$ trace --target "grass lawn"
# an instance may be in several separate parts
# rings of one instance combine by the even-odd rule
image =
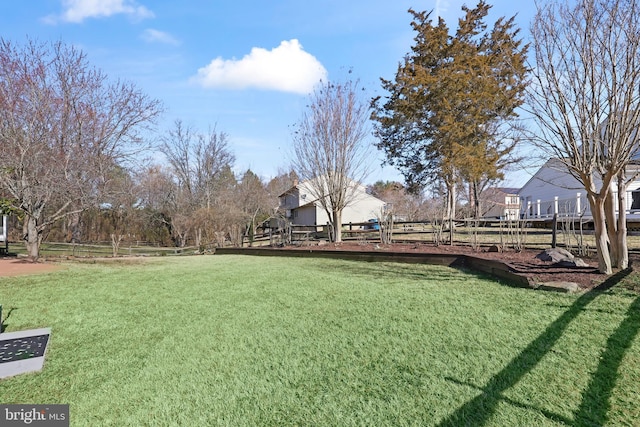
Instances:
[[[102,426],[183,425],[276,426],[299,425],[339,426],[480,425],[504,426],[545,425],[632,425],[640,419],[640,296],[628,287],[640,288],[640,280],[634,272],[609,291],[573,295],[509,288],[487,278],[444,267],[383,263],[364,263],[336,260],[218,255],[214,256],[149,258],[128,265],[70,264],[65,270],[50,274],[0,279],[0,298],[8,331],[51,326],[52,336],[43,372],[0,380],[0,403],[70,403],[72,425]]]

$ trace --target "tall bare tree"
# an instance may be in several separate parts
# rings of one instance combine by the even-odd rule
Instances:
[[[29,41],[24,45],[17,45],[5,40],[0,41],[0,188],[11,197],[12,204],[23,216],[23,232],[28,253],[33,260],[38,258],[40,245],[45,231],[58,220],[96,205],[108,171],[144,148],[142,133],[150,127],[161,112],[160,103],[143,94],[132,83],[108,80],[106,75],[90,66],[84,53],[74,47],[60,43],[46,44]]]
[[[237,193],[235,199],[244,215],[245,229],[244,233],[249,239],[250,245],[253,245],[253,239],[256,233],[257,223],[261,220],[267,219],[273,211],[272,202],[267,189],[263,181],[254,173],[248,169],[242,176],[237,186]]]
[[[135,217],[139,210],[139,204],[140,198],[139,191],[139,187],[132,178],[131,174],[123,168],[114,168],[109,177],[105,186],[106,193],[102,198],[102,203],[101,210],[104,217],[103,227],[107,228],[111,239],[112,253],[115,258],[118,254],[120,246],[124,238],[129,234],[135,233]]]
[[[599,270],[608,274],[612,272],[612,265],[626,268],[628,261],[626,239],[625,196],[627,183],[626,170],[632,158],[638,151],[637,133],[640,123],[640,6],[638,0],[565,0],[546,3],[539,8],[532,27],[533,45],[535,55],[534,80],[529,88],[528,105],[538,126],[535,142],[566,165],[569,172],[584,185],[594,221]],[[618,193],[618,222],[615,218],[612,188],[616,185]]]
[[[370,132],[368,127],[369,109],[367,103],[359,97],[361,89],[357,81],[349,80],[343,83],[322,83],[310,97],[310,103],[296,127],[293,136],[293,145],[294,151],[293,166],[299,178],[308,182],[309,191],[326,212],[333,229],[333,241],[341,242],[341,231],[342,211],[354,200],[354,190],[369,174],[372,161],[369,142],[366,140]]]
[[[203,233],[210,227],[204,223],[212,221],[213,209],[218,200],[219,184],[234,161],[234,157],[228,146],[228,136],[223,132],[217,132],[215,128],[209,130],[208,134],[202,134],[185,125],[178,119],[173,128],[168,131],[162,142],[161,148],[167,159],[176,182],[174,198],[176,211],[172,214],[173,232],[180,234],[180,245],[186,244],[187,234],[192,233],[196,246],[200,246]]]
[[[384,201],[393,211],[394,216],[399,220],[408,221],[416,221],[424,218],[424,213],[420,211],[424,200],[424,193],[409,192],[402,183],[391,181],[378,181],[368,187],[368,191],[376,197]]]
[[[175,192],[175,183],[166,167],[150,164],[135,170],[132,175],[135,185],[136,202],[137,211],[135,217],[135,231],[141,240],[165,246],[170,245],[171,236],[171,215]]]

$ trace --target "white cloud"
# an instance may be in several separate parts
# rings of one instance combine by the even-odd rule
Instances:
[[[118,14],[125,14],[136,19],[143,19],[155,16],[151,11],[144,6],[138,4],[133,0],[63,0],[62,3],[64,11],[60,16],[56,17],[49,16],[44,19],[51,23],[59,21],[75,23],[81,23],[87,18],[92,18],[107,17]]]
[[[146,41],[151,43],[153,42],[157,42],[177,46],[181,42],[168,33],[153,29],[146,29],[142,34],[142,39]]]
[[[327,72],[321,63],[312,55],[304,51],[298,40],[294,39],[288,41],[282,41],[279,46],[269,51],[263,48],[254,47],[249,54],[239,60],[235,59],[226,60],[219,57],[215,59],[207,66],[199,69],[197,75],[191,80],[207,88],[216,88],[237,89],[254,88],[306,94],[312,91],[314,86],[321,80],[326,80]]]

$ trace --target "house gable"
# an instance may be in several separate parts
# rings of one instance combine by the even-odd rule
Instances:
[[[287,216],[293,224],[302,225],[325,225],[328,221],[328,216],[319,200],[313,196],[308,180],[296,185],[280,196],[280,205],[281,209],[289,211]],[[353,181],[352,180],[353,192],[350,203],[342,210],[342,223],[348,223],[352,222],[357,223],[364,222],[379,215],[385,206],[385,202],[367,193],[365,187]]]

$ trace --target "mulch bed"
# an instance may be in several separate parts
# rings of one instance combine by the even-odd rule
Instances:
[[[322,250],[367,251],[400,252],[451,255],[466,255],[503,262],[508,265],[513,272],[531,279],[536,282],[573,282],[578,284],[581,289],[586,290],[594,288],[603,282],[609,277],[597,272],[597,260],[593,257],[582,257],[589,267],[575,268],[560,267],[541,260],[536,257],[541,251],[529,249],[518,252],[509,249],[503,252],[491,252],[486,248],[475,250],[469,246],[459,245],[452,246],[446,245],[436,246],[430,243],[418,243],[406,244],[396,243],[388,245],[382,245],[377,243],[343,242],[338,244],[312,245],[314,251]],[[25,259],[17,259],[13,257],[0,257],[0,277],[51,272],[63,268],[59,265],[41,262],[34,263]],[[630,262],[635,265],[640,265],[640,255],[630,254]],[[289,250],[303,249],[308,250],[309,246],[282,248]]]
[[[468,246],[454,245],[456,246],[442,245],[438,246],[428,243],[404,244],[395,244],[383,245],[375,243],[361,243],[344,242],[337,244],[329,244],[313,246],[313,250],[373,251],[420,253],[431,254],[454,254],[467,255],[485,259],[501,261],[509,266],[513,272],[532,279],[536,282],[573,282],[578,284],[581,289],[586,290],[594,288],[606,280],[608,276],[597,272],[597,259],[593,257],[582,257],[583,261],[587,263],[589,267],[573,268],[554,266],[553,263],[540,260],[536,256],[541,253],[541,250],[526,249],[519,252],[508,250],[501,252],[490,252],[487,247],[475,250]],[[301,247],[300,249],[309,249],[309,247]]]

